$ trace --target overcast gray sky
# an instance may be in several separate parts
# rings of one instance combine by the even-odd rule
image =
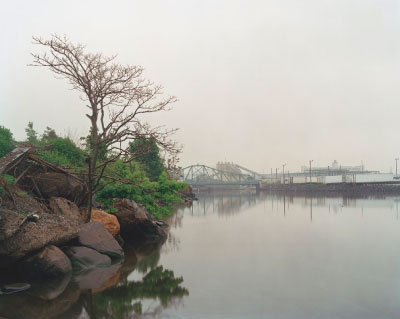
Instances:
[[[164,91],[179,98],[172,112],[152,115],[151,123],[181,128],[174,138],[184,145],[181,165],[200,163],[214,166],[217,161],[229,160],[262,172],[287,164],[286,169],[297,171],[312,158],[318,166],[328,165],[335,159],[344,165],[357,165],[363,161],[367,168],[387,171],[394,166],[394,158],[400,155],[400,15],[399,0],[266,0],[260,1],[210,0],[76,1],[14,1],[3,1],[0,16],[1,49],[0,54],[0,124],[10,128],[18,140],[25,137],[24,129],[30,120],[40,132],[48,125],[62,134],[69,132],[77,136],[86,135],[89,123],[84,115],[85,109],[76,92],[70,90],[65,80],[56,80],[49,70],[26,66],[32,61],[29,53],[41,50],[31,44],[31,35],[47,37],[53,33],[66,34],[72,41],[86,43],[88,51],[101,52],[107,55],[118,53],[118,62],[141,65],[146,69],[145,76],[164,86]]]

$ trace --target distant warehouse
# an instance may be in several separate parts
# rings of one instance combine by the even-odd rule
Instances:
[[[364,165],[362,164],[358,166],[343,166],[339,164],[335,159],[332,164],[330,166],[324,167],[314,167],[314,165],[311,169],[311,174],[315,176],[317,175],[322,176],[338,175],[356,173],[379,173],[376,171],[366,171],[365,172]],[[301,172],[305,174],[310,174],[310,167],[308,166],[302,166],[301,168]]]
[[[325,167],[303,166],[301,168],[301,172],[297,173],[276,174],[276,176],[266,177],[261,180],[261,187],[267,185],[276,184],[280,185],[285,184],[364,184],[386,184],[399,183],[398,177],[391,173],[381,173],[378,171],[370,171],[366,170],[363,164],[356,166],[341,166],[336,160],[330,165]]]

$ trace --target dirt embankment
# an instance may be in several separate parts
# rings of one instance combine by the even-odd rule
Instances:
[[[52,273],[68,272],[71,267],[54,271],[49,271],[60,264],[60,260],[71,259],[72,266],[91,267],[99,261],[97,260],[123,258],[123,242],[145,240],[164,242],[167,236],[168,227],[164,222],[153,219],[144,207],[128,200],[120,200],[115,203],[115,213],[112,215],[100,209],[93,210],[90,222],[86,224],[86,202],[87,194],[84,182],[66,170],[46,162],[36,157],[32,148],[26,147],[14,150],[0,160],[0,267],[17,263],[25,265],[25,269],[34,268],[37,277],[51,276]],[[86,259],[94,261],[87,265]]]

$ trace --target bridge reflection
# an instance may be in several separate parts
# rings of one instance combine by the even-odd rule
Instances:
[[[190,209],[190,215],[206,215],[210,214],[227,215],[233,215],[247,207],[255,206],[258,200],[257,195],[254,193],[230,192],[232,193],[222,193],[202,194],[199,198],[199,200],[194,202]]]

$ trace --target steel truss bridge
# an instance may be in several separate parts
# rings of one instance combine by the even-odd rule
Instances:
[[[190,185],[195,186],[201,186],[224,185],[252,185],[257,187],[259,186],[259,182],[253,174],[247,174],[216,169],[205,165],[201,165],[197,164],[186,167],[182,169],[182,180]]]

